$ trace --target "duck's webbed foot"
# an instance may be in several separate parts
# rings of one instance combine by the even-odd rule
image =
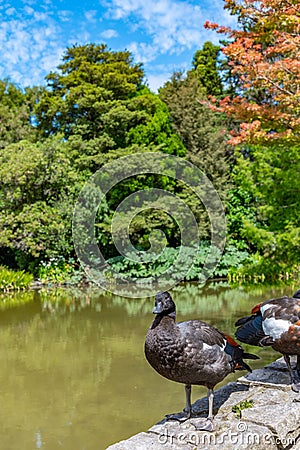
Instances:
[[[292,379],[292,383],[291,387],[294,392],[300,393],[300,377],[298,373],[298,371],[296,371]]]
[[[214,429],[213,423],[213,419],[208,417],[209,418],[198,418],[191,412],[187,413],[189,414],[182,415],[185,413],[179,413],[166,415],[166,420],[175,420],[181,423],[185,422],[186,421],[191,418],[193,418],[193,419],[190,423],[194,426],[197,431],[207,431],[212,432]]]
[[[207,418],[197,418],[195,413],[193,414],[191,403],[191,388],[190,384],[185,386],[186,396],[186,407],[183,412],[175,414],[171,414],[166,416],[166,420],[176,420],[180,422],[184,422],[194,416],[194,420],[190,422],[195,428],[197,430],[208,431],[210,432],[214,430],[213,423],[213,398],[214,396],[213,389],[208,389],[208,403],[209,409]]]
[[[166,415],[166,420],[176,420],[180,422],[183,422],[191,418],[192,416],[191,396],[191,385],[186,384],[185,386],[186,402],[186,406],[183,412],[179,413]]]
[[[190,412],[186,413],[182,412],[179,413],[169,414],[165,416],[166,420],[175,420],[179,422],[184,422],[192,417],[192,413]]]
[[[213,420],[214,419],[207,417],[209,418],[203,419],[198,419],[195,421],[191,421],[191,423],[195,428],[198,431],[207,431],[211,432],[214,431]]]
[[[292,386],[291,386],[293,391],[299,393],[300,393],[300,381],[297,383],[293,382]]]

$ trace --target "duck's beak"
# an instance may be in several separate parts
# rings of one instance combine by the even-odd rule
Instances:
[[[163,310],[163,306],[161,302],[158,302],[155,306],[153,310],[153,314],[160,314]]]

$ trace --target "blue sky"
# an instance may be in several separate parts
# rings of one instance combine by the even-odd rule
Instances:
[[[150,87],[154,91],[169,79],[174,70],[188,70],[191,66],[191,61],[196,50],[202,47],[203,43],[208,40],[218,43],[219,37],[213,32],[204,29],[203,24],[208,20],[224,25],[233,25],[234,19],[223,8],[223,0],[84,0],[12,0],[0,1],[0,79],[8,78],[22,88],[26,86],[45,84],[44,76],[56,68],[66,48],[75,44],[81,45],[89,43],[106,43],[111,50],[128,50],[132,52],[135,62],[143,62],[147,81]]]

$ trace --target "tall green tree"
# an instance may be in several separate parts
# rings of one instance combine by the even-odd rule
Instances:
[[[194,55],[192,63],[194,72],[197,78],[205,89],[206,95],[211,95],[215,97],[220,97],[223,92],[223,88],[222,79],[220,75],[220,62],[218,59],[221,50],[220,46],[214,45],[212,42],[206,41],[201,49],[197,50]]]
[[[124,101],[136,95],[137,91],[142,87],[144,72],[140,64],[134,64],[130,53],[126,51],[122,52],[112,52],[104,45],[87,44],[83,46],[74,46],[67,49],[58,68],[58,72],[52,72],[46,76],[47,86],[36,108],[36,114],[39,128],[47,135],[59,132],[64,133],[66,138],[77,133],[85,139],[92,139],[100,134],[108,131],[103,116],[116,107],[116,101]],[[128,110],[129,117],[124,127],[129,126],[134,119]]]
[[[184,149],[180,141],[171,129],[169,114],[162,102],[143,85],[144,73],[141,64],[134,63],[131,55],[128,51],[120,52],[114,52],[109,50],[106,45],[89,44],[82,46],[75,46],[66,50],[62,64],[58,66],[58,71],[49,74],[46,78],[48,84],[47,88],[40,97],[36,110],[36,116],[39,129],[47,136],[61,132],[73,148],[74,162],[84,168],[94,171],[109,159],[131,152],[131,146],[135,144],[147,146],[161,145],[163,151],[176,154],[184,154]]]
[[[73,205],[80,188],[80,174],[75,172],[68,157],[67,147],[60,136],[49,138],[43,143],[39,142],[33,143],[23,140],[0,149],[0,233],[1,263],[16,265],[22,268],[26,268],[35,261],[61,255],[67,256],[72,253],[71,234],[71,217]]]
[[[258,145],[249,146],[247,158],[242,154],[238,157],[235,173],[235,182],[246,192],[250,192],[252,200],[250,206],[256,212],[250,217],[244,217],[241,226],[240,232],[250,247],[260,253],[276,271],[291,268],[300,263],[300,224],[299,220],[300,212],[300,191],[298,179],[300,164],[300,157],[299,146],[295,145],[287,146],[281,143],[266,146]]]
[[[214,113],[206,104],[207,99],[205,90],[198,78],[192,70],[186,77],[179,73],[175,73],[170,81],[167,82],[164,87],[160,89],[159,94],[160,98],[167,104],[170,112],[173,128],[180,137],[186,148],[186,158],[202,170],[210,178],[222,199],[226,199],[229,184],[230,174],[231,149],[227,144],[228,137],[226,129],[222,123],[222,119],[219,115]]]
[[[197,70],[191,70],[186,77],[181,73],[175,73],[172,77],[159,92],[159,96],[167,105],[170,112],[173,128],[180,137],[186,148],[186,158],[195,165],[201,169],[213,184],[221,199],[226,202],[228,195],[231,184],[230,176],[231,150],[227,143],[228,138],[226,129],[222,123],[220,116],[211,111],[209,107],[205,104],[207,101],[206,90],[202,83],[198,78]],[[190,192],[183,189],[181,195],[194,211],[200,226],[201,234],[201,238],[210,238],[210,223],[205,209],[200,206],[198,200]]]
[[[30,98],[15,85],[7,80],[0,81],[0,148],[3,148],[7,145],[17,142],[22,139],[34,139],[35,131],[31,124],[31,119]]]

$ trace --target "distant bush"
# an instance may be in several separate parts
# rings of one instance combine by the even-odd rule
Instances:
[[[155,260],[155,255],[145,253],[140,255],[140,261],[136,261],[136,255],[130,259],[130,253],[127,258],[120,256],[112,258],[107,261],[110,267],[116,272],[123,275],[124,278],[137,279],[151,277],[155,278],[161,275],[176,262],[180,252],[182,252],[181,256],[188,265],[190,260],[191,266],[187,273],[182,273],[182,279],[189,281],[203,281],[203,269],[205,265],[208,269],[217,259],[221,259],[213,273],[213,277],[220,278],[226,278],[231,268],[237,269],[242,267],[242,263],[249,257],[248,251],[236,249],[233,245],[229,245],[225,250],[224,254],[220,256],[220,249],[210,246],[210,242],[201,242],[198,249],[193,248],[175,248],[167,247]],[[175,275],[178,277],[178,271]]]
[[[4,266],[0,266],[0,291],[4,291],[21,290],[26,289],[30,285],[33,280],[33,275],[26,273],[23,271],[15,271],[8,269]]]
[[[250,256],[241,267],[236,268],[232,267],[229,272],[228,276],[229,282],[248,283],[260,283],[266,281],[271,282],[300,280],[300,266],[296,263],[292,266],[277,260],[276,264],[273,259],[268,260],[257,253]]]
[[[79,265],[73,258],[65,259],[62,255],[57,257],[53,257],[46,261],[42,261],[39,265],[37,273],[39,280],[42,284],[53,284],[57,285],[72,284],[79,284],[85,278],[83,270]]]

